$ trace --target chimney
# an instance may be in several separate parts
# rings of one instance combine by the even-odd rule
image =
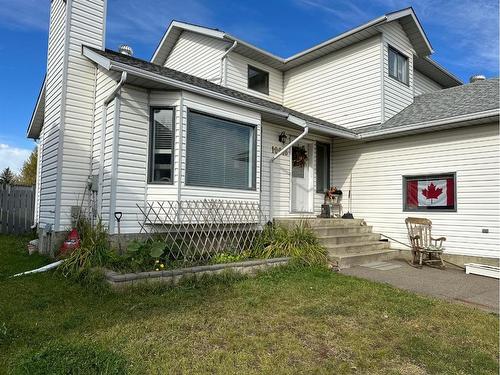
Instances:
[[[479,75],[474,75],[470,77],[470,83],[472,83],[480,81],[483,81],[487,78],[483,75],[481,75],[477,74]]]
[[[41,140],[44,146],[40,147],[42,154],[50,149],[50,154],[39,156],[43,161],[40,165],[40,225],[52,224],[54,232],[63,231],[72,224],[71,220],[72,206],[77,205],[77,200],[72,198],[82,194],[85,190],[92,158],[92,152],[96,74],[95,64],[90,61],[81,53],[83,45],[103,50],[105,39],[106,0],[50,0],[50,13],[49,36],[45,85],[45,97],[51,99],[46,101],[44,111],[44,124],[42,129]],[[63,174],[63,170],[72,172]],[[58,181],[53,188],[53,181]]]
[[[119,48],[119,53],[129,56],[132,56],[133,54],[133,49],[129,46],[125,44],[121,44]]]

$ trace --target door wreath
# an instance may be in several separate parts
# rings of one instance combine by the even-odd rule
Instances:
[[[305,147],[301,146],[302,147],[293,147],[292,152],[292,162],[293,166],[298,167],[303,167],[307,164],[308,156]]]

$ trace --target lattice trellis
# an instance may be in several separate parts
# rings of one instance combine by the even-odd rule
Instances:
[[[250,249],[266,222],[266,218],[257,202],[227,200],[184,200],[180,201],[148,201],[145,206],[137,205],[142,216],[139,222],[142,233],[147,234],[148,239],[164,241],[167,246],[167,251],[169,258],[174,260],[197,261],[206,261],[220,252],[239,254],[246,250]]]

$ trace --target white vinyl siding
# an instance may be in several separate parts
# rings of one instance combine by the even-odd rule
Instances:
[[[40,167],[37,198],[39,205],[37,212],[40,227],[43,227],[47,224],[55,224],[56,188],[58,176],[58,168],[61,119],[61,105],[63,86],[64,54],[66,23],[66,3],[62,0],[55,0],[51,2],[50,15],[50,25],[48,46],[44,124],[40,136]]]
[[[500,227],[499,217],[500,201],[499,129],[498,124],[478,125],[463,128],[364,143],[343,140],[335,138],[333,144],[333,184],[338,186],[346,193],[349,189],[349,178],[352,173],[352,210],[356,218],[364,218],[369,225],[374,225],[374,232],[383,233],[404,243],[408,243],[404,219],[409,216],[425,217],[432,219],[434,235],[448,237],[444,245],[447,253],[474,256],[499,257]],[[457,212],[403,212],[402,175],[423,175],[456,172]],[[489,229],[489,233],[482,233],[483,228]]]
[[[234,52],[230,52],[227,58],[227,76],[224,80],[227,87],[264,99],[273,101],[282,104],[283,100],[283,73],[273,68],[269,67],[254,60],[245,57]],[[248,64],[269,73],[269,95],[248,88]]]
[[[192,32],[184,31],[179,38],[166,60],[165,65],[166,67],[199,77],[204,79],[211,80],[215,83],[220,83],[220,61],[225,51],[229,46],[229,43],[217,39]]]
[[[443,87],[428,77],[416,70],[414,72],[414,97],[422,94],[431,92],[443,89]]]
[[[92,131],[95,97],[96,69],[93,63],[82,55],[82,44],[96,48],[102,48],[104,33],[104,1],[73,0],[69,2],[71,14],[69,27],[68,52],[68,63],[66,81],[64,120],[64,135],[62,153],[62,165],[60,186],[59,230],[63,230],[71,225],[71,206],[78,206],[83,195],[91,169],[92,140],[93,136]]]
[[[140,210],[136,205],[143,204],[146,195],[149,134],[149,119],[148,90],[126,85],[122,89],[119,99],[115,100],[119,107],[119,118],[118,125],[114,124],[115,128],[113,151],[115,152],[111,165],[112,200],[109,209],[110,221],[110,232],[117,233],[117,228],[113,213],[117,211],[124,213],[121,220],[121,230],[125,233],[137,231]]]
[[[115,119],[115,100],[108,104],[106,111],[106,122],[103,134],[103,102],[111,93],[114,89],[120,77],[119,73],[107,71],[99,67],[96,78],[96,86],[95,103],[92,148],[92,155],[91,174],[99,177],[99,190],[97,196],[97,206],[98,212],[105,223],[108,223],[109,217],[111,190],[111,170],[113,143],[113,126]]]
[[[299,131],[269,123],[264,122],[262,126],[262,186],[261,205],[266,215],[271,216],[270,209],[271,208],[273,217],[283,217],[296,215],[291,212],[291,149],[287,155],[282,155],[273,162],[271,167],[270,159],[274,156],[272,150],[273,146],[281,148],[285,146],[278,141],[279,134],[283,131],[292,136],[292,139],[299,135]],[[331,139],[317,135],[309,134],[303,142],[309,142],[313,144],[313,155],[309,155],[307,163],[311,163],[312,171],[311,175],[313,187],[313,205],[314,215],[320,214],[321,209],[321,205],[324,201],[324,194],[320,193],[316,193],[316,141],[331,144]],[[272,194],[270,194],[270,178],[272,178]],[[272,168],[272,177],[269,169]],[[269,204],[272,197],[272,205]]]
[[[414,50],[406,33],[397,20],[379,27],[383,34],[383,61],[384,81],[383,85],[384,91],[383,95],[384,101],[384,113],[385,121],[393,116],[412,103],[413,99],[413,58]],[[389,67],[388,54],[389,46],[393,48],[408,58],[408,84],[401,82],[394,78],[389,76]]]
[[[291,108],[328,121],[350,128],[381,123],[381,38],[376,36],[317,59],[286,72],[284,78],[284,105]]]

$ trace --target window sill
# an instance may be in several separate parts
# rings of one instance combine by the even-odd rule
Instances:
[[[410,87],[409,83],[405,83],[405,82],[400,80],[392,75],[389,74],[388,76],[393,80],[408,87],[408,88]]]
[[[235,188],[230,188],[215,186],[207,186],[183,184],[182,188],[185,188],[197,190],[204,190],[212,192],[217,191],[223,190],[224,192],[245,193],[250,192],[248,193],[257,192],[256,188],[241,189]]]
[[[253,89],[249,87],[247,87],[247,89],[252,91],[253,92],[268,96],[269,96],[269,90],[268,92],[264,92],[254,89]]]

